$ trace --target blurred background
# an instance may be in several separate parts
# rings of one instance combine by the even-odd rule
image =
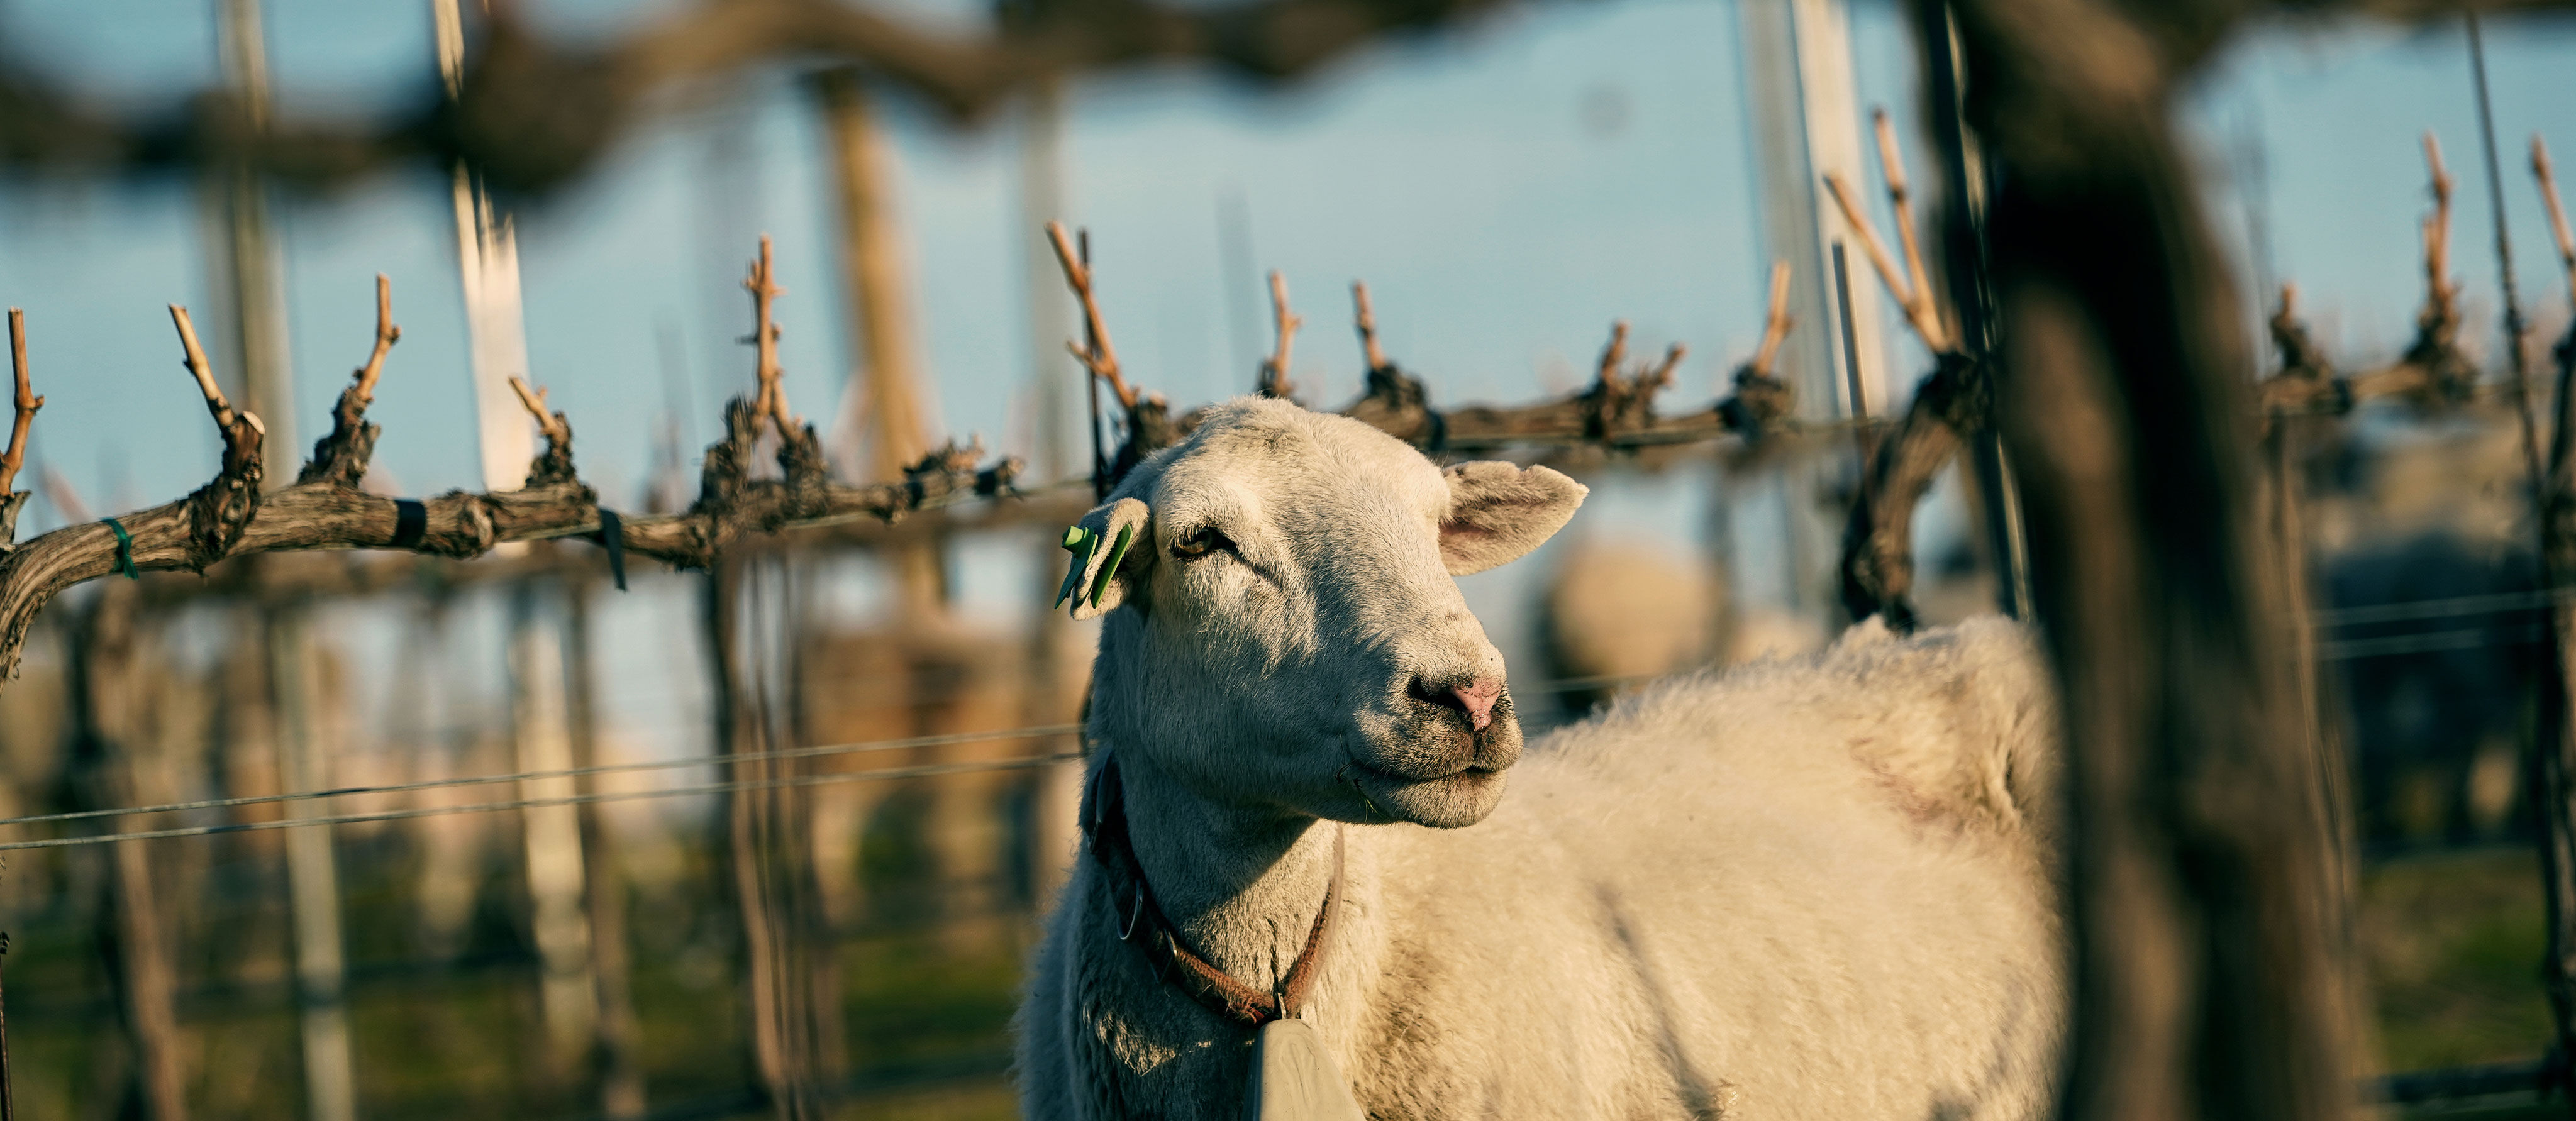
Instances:
[[[234,392],[268,418],[271,478],[316,435],[374,332],[373,277],[387,274],[401,328],[371,415],[385,427],[367,488],[407,496],[518,486],[534,429],[498,380],[525,374],[578,429],[578,465],[605,505],[644,513],[685,507],[725,401],[753,384],[744,266],[774,239],[787,389],[849,481],[883,479],[949,437],[1027,459],[1024,495],[883,529],[850,526],[753,542],[711,574],[611,569],[593,545],[545,542],[462,563],[392,554],[273,555],[78,589],[47,609],[0,701],[0,811],[5,845],[166,830],[186,835],[9,850],[0,881],[10,1062],[18,1104],[46,1117],[1009,1117],[1008,1021],[1037,920],[1072,854],[1078,715],[1094,628],[1050,614],[1061,526],[1089,505],[1090,443],[1074,308],[1039,230],[1050,219],[1087,229],[1103,311],[1130,379],[1185,409],[1249,391],[1273,342],[1266,272],[1279,270],[1307,322],[1288,373],[1308,405],[1336,408],[1365,391],[1347,286],[1368,282],[1383,344],[1445,407],[1558,398],[1584,390],[1614,319],[1643,353],[1685,343],[1666,410],[1705,408],[1761,339],[1772,261],[1791,261],[1797,326],[1780,364],[1810,422],[1897,413],[1932,359],[1856,258],[1814,182],[1820,168],[1877,183],[1865,114],[1886,107],[1924,195],[1938,195],[1908,14],[1886,0],[1598,0],[1497,8],[1456,27],[1384,38],[1284,84],[1170,62],[1064,79],[962,121],[896,87],[794,54],[653,87],[597,160],[539,192],[421,161],[304,183],[171,163],[13,160],[0,178],[0,301],[26,309],[38,418],[18,538],[181,496],[214,474],[220,448],[181,369],[162,305],[196,307]],[[2552,1030],[2536,971],[2545,932],[2522,777],[2543,619],[2512,413],[2495,397],[2378,400],[2311,426],[2295,454],[2323,711],[2350,758],[2363,859],[2360,920],[2381,1071],[2532,1064]],[[2418,334],[2428,129],[2451,153],[2463,351],[2491,381],[2506,369],[2469,45],[2461,26],[2277,21],[2238,39],[2183,104],[2210,211],[2234,261],[2247,332],[2259,334],[2285,281],[2324,352],[2349,371],[2396,362]],[[1595,488],[1575,524],[1528,560],[1460,582],[1513,669],[1525,720],[1563,722],[1646,676],[1815,649],[1842,627],[1834,548],[1858,470],[1852,443],[1820,438],[1757,456],[1729,442],[1628,452],[1532,449]],[[4,0],[0,64],[110,119],[163,120],[214,91],[284,122],[403,120],[444,98],[441,20],[478,43],[491,16],[434,0]],[[2507,207],[2534,339],[2558,338],[2570,306],[2520,153],[2531,135],[2576,152],[2576,18],[2513,17],[2483,28]],[[1932,623],[1993,609],[1996,591],[1971,482],[1947,472],[1915,516],[1921,606]],[[506,13],[530,35],[578,53],[683,16],[681,3],[527,0]],[[980,4],[876,0],[875,11],[961,35],[1003,18]],[[62,814],[238,800],[147,814]]]

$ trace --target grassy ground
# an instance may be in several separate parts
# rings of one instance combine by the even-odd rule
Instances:
[[[2546,934],[2535,856],[2519,846],[2449,852],[2382,862],[2365,869],[2360,886],[2359,933],[2375,1011],[2376,1044],[2384,1071],[2404,1071],[2531,1060],[2540,1056],[2552,1028],[2539,974]],[[2512,1095],[2396,1114],[2411,1121],[2530,1121],[2566,1117],[2566,1103]]]
[[[2376,862],[2362,874],[2358,936],[2368,971],[2379,1069],[2399,1072],[2537,1058],[2551,1028],[2537,973],[2544,935],[2535,861],[2525,848],[2498,847]],[[351,908],[355,967],[351,1011],[362,1111],[383,1121],[470,1116],[578,1116],[592,1108],[582,1087],[543,1052],[531,953],[510,940],[516,925],[498,908],[450,967],[400,969],[406,947],[374,927],[394,906]],[[991,916],[855,934],[842,944],[840,963],[849,1068],[858,1092],[835,1112],[848,1118],[1008,1118],[1016,1111],[1003,1062],[1021,968],[1033,934],[1023,916]],[[22,920],[7,965],[18,1100],[32,1117],[115,1117],[128,1059],[88,925],[69,912]],[[225,986],[183,1002],[191,1105],[206,1120],[293,1115],[300,1072],[281,912],[207,916],[203,942],[228,946]],[[741,1092],[747,1073],[728,927],[721,914],[683,915],[640,906],[633,977],[650,1096],[657,1105],[722,1101]],[[2498,1121],[2563,1114],[2564,1105],[2491,1100],[2446,1110],[2403,1113],[2427,1121]]]
[[[2538,1058],[2550,1035],[2552,1023],[2538,974],[2546,937],[2535,856],[2527,849],[2514,847],[2451,852],[2381,863],[2364,871],[2361,886],[2359,931],[2377,1016],[2378,1050],[2385,1070],[2402,1071]]]
[[[2568,1112],[2565,1102],[2517,1098],[2510,1100],[2479,1103],[2458,1108],[2408,1111],[2399,1115],[2409,1121],[2543,1121],[2547,1119],[2564,1119]]]

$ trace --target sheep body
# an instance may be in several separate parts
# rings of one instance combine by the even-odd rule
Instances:
[[[1467,829],[1348,825],[1344,901],[1308,1014],[1372,1118],[2032,1118],[2049,1110],[2064,1027],[2064,957],[2053,868],[2057,758],[2054,706],[2030,636],[2014,623],[1986,619],[1900,641],[1865,623],[1821,655],[1666,681],[1533,745],[1496,812]],[[1053,913],[1020,1016],[1019,1072],[1029,1118],[1218,1117],[1239,1110],[1253,1034],[1188,1002],[1117,937],[1123,915],[1085,859]],[[1236,970],[1279,962],[1280,930],[1302,935],[1329,878],[1333,824],[1311,823],[1244,894],[1188,930],[1204,953]]]

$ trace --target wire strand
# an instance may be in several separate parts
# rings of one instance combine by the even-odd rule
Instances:
[[[0,827],[19,826],[413,792],[470,786],[834,756],[1078,734],[1081,724],[1065,723],[992,731],[853,742],[721,755],[455,777],[410,782],[0,818]],[[533,806],[658,796],[679,796],[766,787],[718,784],[653,791],[581,796],[575,801],[543,800],[490,803],[240,825],[208,826],[29,842],[0,843],[0,850],[202,834],[298,824],[388,820],[445,813],[494,811]],[[2316,611],[2318,628],[2528,610],[2576,595],[2576,588],[2556,592],[2504,593]],[[2499,636],[2489,627],[2323,642],[2316,652],[2320,661],[2529,644],[2536,638]],[[1585,676],[1535,683],[1524,691],[1551,694],[1643,683],[1675,674]],[[905,773],[872,771],[812,777],[821,781],[906,777]]]
[[[1033,739],[1081,733],[1082,724],[1064,723],[1001,730],[834,744],[720,755],[430,779],[409,782],[111,808],[0,818],[0,828],[110,817],[135,816],[361,796],[404,793],[455,787],[714,766],[741,763],[810,758],[1016,739]],[[1661,675],[1624,675],[1542,681],[1526,688],[1530,693],[1556,693],[1652,680]]]
[[[281,794],[214,799],[146,806],[99,809],[1,819],[0,826],[15,826],[103,817],[153,814],[364,795],[398,793],[451,787],[722,765],[726,764],[862,753],[1023,738],[1041,738],[1080,732],[1080,724],[1057,724],[989,732],[951,734],[893,740],[857,742],[726,755],[460,777],[371,786],[346,787]]]
[[[2485,594],[2320,610],[2311,613],[2315,627],[2323,628],[2479,614],[2495,614],[2547,607],[2560,600],[2576,598],[2576,588]]]
[[[313,826],[327,826],[462,814],[602,803],[825,785],[843,782],[890,780],[966,773],[1028,769],[1082,759],[1082,753],[1068,752],[1027,758],[896,768],[788,778],[732,781],[666,789],[615,792],[366,813],[299,818],[0,843],[0,851],[52,848]]]
[[[2538,644],[2546,639],[2545,633],[2534,627],[2525,627],[2500,635],[2495,628],[2475,628],[2320,643],[2316,654],[2320,661],[2347,660],[2371,657],[2495,647],[2520,647]]]

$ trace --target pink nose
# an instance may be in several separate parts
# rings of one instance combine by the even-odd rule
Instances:
[[[1502,692],[1503,684],[1500,679],[1480,679],[1465,685],[1451,687],[1447,692],[1448,703],[1453,703],[1467,715],[1473,729],[1479,731],[1486,729],[1492,723],[1491,712]]]

